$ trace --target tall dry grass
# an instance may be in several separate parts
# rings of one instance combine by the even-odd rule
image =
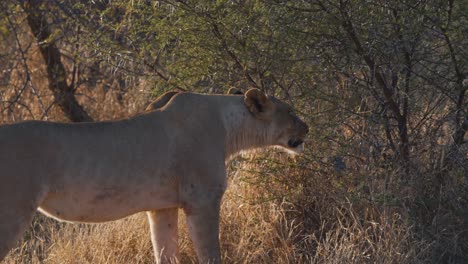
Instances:
[[[421,227],[411,219],[410,215],[399,207],[358,198],[324,174],[315,174],[297,169],[306,164],[305,160],[284,158],[280,153],[273,158],[282,169],[283,174],[274,174],[276,167],[265,160],[270,155],[257,154],[255,159],[237,160],[230,165],[230,183],[222,205],[221,230],[221,240],[222,256],[225,263],[442,263],[433,252],[442,246],[458,247],[450,244],[454,230],[439,230],[437,239],[421,236],[417,229]],[[5,260],[5,263],[153,263],[153,256],[145,214],[141,213],[115,222],[94,225],[59,223],[40,215],[35,218],[31,228],[24,238]],[[196,263],[196,257],[187,233],[183,216],[180,221],[180,263]],[[453,259],[445,263],[462,263],[463,258]],[[459,232],[459,239],[467,239]],[[466,252],[460,252],[462,258],[466,256]],[[271,170],[264,170],[267,165]]]

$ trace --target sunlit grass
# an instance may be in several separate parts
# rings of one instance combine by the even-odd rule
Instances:
[[[333,197],[338,191],[329,183],[306,185],[299,184],[303,179],[300,172],[291,167],[287,170],[289,174],[284,176],[270,175],[271,179],[260,184],[262,175],[257,175],[259,164],[252,163],[238,163],[232,174],[230,184],[222,205],[221,229],[220,233],[223,262],[228,263],[416,263],[431,260],[429,252],[436,243],[415,237],[414,226],[399,210],[359,200],[352,202],[345,196]],[[150,263],[154,262],[146,216],[144,212],[121,220],[109,223],[92,225],[59,223],[54,220],[38,215],[25,237],[6,259],[4,263]],[[196,263],[196,256],[186,230],[184,217],[180,217],[180,263]],[[292,186],[296,185],[297,189],[285,189],[281,177],[288,177]],[[263,184],[267,184],[270,188],[264,188]],[[306,200],[311,204],[304,204]]]

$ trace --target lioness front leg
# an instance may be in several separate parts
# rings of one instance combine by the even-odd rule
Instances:
[[[39,203],[43,199],[45,191],[41,191],[41,186],[33,181],[31,184],[32,186],[23,187],[21,180],[21,176],[17,176],[11,180],[7,179],[6,184],[0,184],[0,263],[9,251],[21,237],[31,222],[36,211]]]
[[[12,206],[7,207],[2,204],[2,201],[0,201],[0,262],[8,253],[11,248],[13,248],[18,239],[20,239],[26,229],[32,220],[35,210],[32,206],[28,208],[27,207],[19,208],[21,207],[16,208]]]
[[[151,235],[151,239],[155,256],[156,262],[157,264],[164,263],[176,263],[178,255],[178,208],[170,208],[168,209],[163,209],[155,211],[148,212],[148,218],[150,227]]]
[[[220,199],[207,203],[188,206],[184,208],[187,218],[187,222],[190,236],[192,240],[199,260],[201,264],[207,264],[205,263],[214,264],[221,263],[219,239],[219,225],[220,203]]]

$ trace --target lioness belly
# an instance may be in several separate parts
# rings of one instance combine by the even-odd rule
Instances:
[[[130,188],[126,189],[118,188],[103,188],[95,190],[91,190],[84,188],[76,191],[60,192],[49,193],[38,209],[43,213],[59,220],[74,222],[102,222],[116,220],[138,212],[166,208],[177,207],[178,203],[177,190],[160,190],[148,188],[146,189]]]

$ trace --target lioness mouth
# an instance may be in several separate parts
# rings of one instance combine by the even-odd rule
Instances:
[[[299,139],[290,139],[288,142],[288,146],[291,148],[296,148],[303,143],[303,140]]]

